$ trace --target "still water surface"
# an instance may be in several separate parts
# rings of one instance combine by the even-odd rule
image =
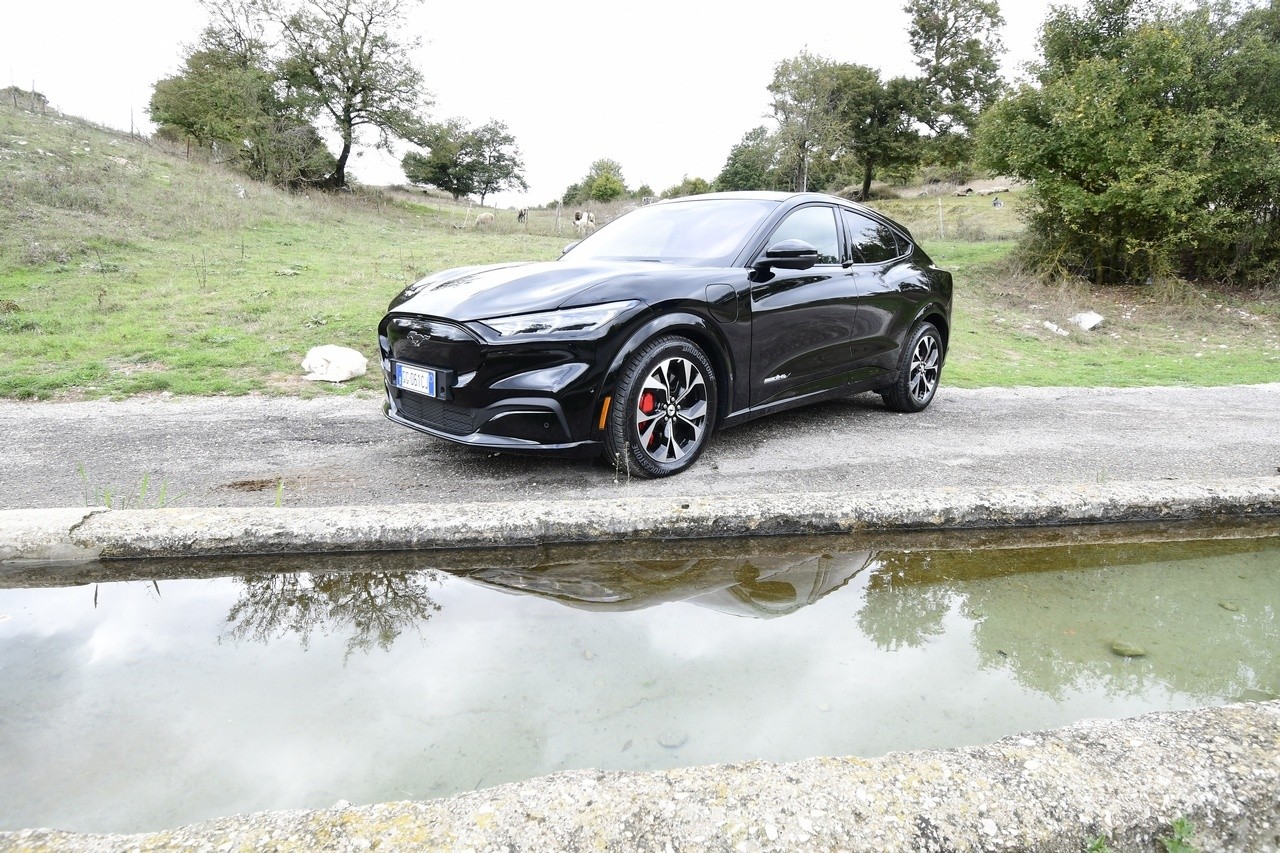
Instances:
[[[0,829],[46,826],[89,831],[147,831],[238,812],[437,797],[571,768],[641,770],[755,759],[779,761],[972,744],[1083,719],[1273,698],[1280,692],[1280,536],[1140,543],[1056,543],[1027,548],[989,538],[946,549],[916,540],[809,539],[445,556],[369,555],[251,562],[183,561],[0,573]]]

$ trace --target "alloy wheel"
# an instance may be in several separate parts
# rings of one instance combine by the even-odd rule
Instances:
[[[909,391],[916,403],[924,403],[930,399],[938,383],[940,368],[940,348],[938,340],[933,334],[925,334],[920,338],[912,355],[909,370]]]
[[[634,420],[638,446],[653,460],[663,463],[672,463],[697,450],[707,429],[708,399],[706,380],[701,371],[691,360],[677,356],[660,360],[645,377],[635,401]]]

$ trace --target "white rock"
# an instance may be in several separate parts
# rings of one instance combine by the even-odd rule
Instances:
[[[367,359],[359,352],[351,348],[334,345],[321,345],[310,349],[301,363],[302,368],[306,374],[303,379],[316,381],[342,382],[363,375],[367,372]]]
[[[1104,319],[1102,315],[1092,311],[1085,311],[1072,316],[1068,321],[1086,331],[1090,331],[1097,328],[1102,324]]]
[[[1061,336],[1068,336],[1070,333],[1065,329],[1047,320],[1043,322],[1043,326],[1050,331]]]

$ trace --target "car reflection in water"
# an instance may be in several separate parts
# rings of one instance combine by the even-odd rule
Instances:
[[[873,551],[842,553],[838,558],[832,554],[673,560],[638,560],[608,564],[575,562],[529,567],[493,567],[458,573],[470,581],[508,592],[542,596],[576,608],[591,610],[634,610],[669,602],[683,601],[723,613],[754,618],[772,618],[790,614],[845,586],[853,577],[877,564]]]
[[[141,580],[161,588],[170,578],[227,578],[241,589],[225,620],[224,640],[267,644],[291,638],[304,647],[317,634],[345,638],[346,654],[388,651],[404,633],[428,643],[454,577],[503,593],[537,596],[582,611],[634,611],[680,601],[734,616],[766,619],[793,614],[843,589],[839,610],[882,653],[921,649],[959,631],[981,670],[1006,672],[1029,689],[1055,697],[1099,687],[1116,696],[1140,695],[1157,685],[1201,701],[1270,699],[1280,694],[1280,583],[1280,532],[1253,522],[1243,535],[1153,541],[1136,532],[1131,540],[1076,542],[1079,533],[1042,531],[1039,546],[986,533],[967,540],[767,539],[675,543],[645,542],[490,552],[390,553],[288,557],[244,561],[188,559],[165,575],[133,562],[5,571],[0,587],[59,587]],[[1136,660],[1112,652],[1112,642],[1122,635],[1151,652]]]

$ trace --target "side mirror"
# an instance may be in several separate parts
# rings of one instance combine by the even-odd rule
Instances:
[[[561,253],[562,256],[567,253],[579,244],[580,241],[574,241],[564,246]]]
[[[818,263],[819,252],[816,248],[804,241],[797,239],[787,239],[770,246],[761,258],[753,265],[756,270],[766,272],[771,269],[806,270]]]

